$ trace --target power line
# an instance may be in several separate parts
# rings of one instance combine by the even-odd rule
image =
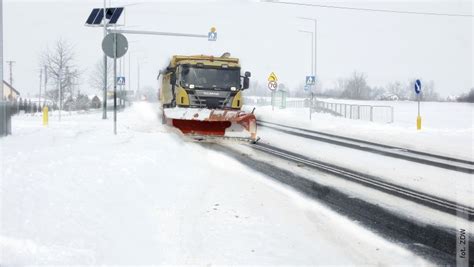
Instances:
[[[398,10],[380,9],[364,8],[360,8],[344,6],[323,5],[321,4],[302,3],[294,2],[287,2],[272,0],[262,0],[262,2],[280,4],[294,5],[301,6],[307,6],[324,8],[337,9],[357,11],[374,12],[394,13],[399,14],[423,15],[436,16],[464,17],[470,18],[474,18],[474,15],[468,14],[443,13],[429,12],[406,11]]]

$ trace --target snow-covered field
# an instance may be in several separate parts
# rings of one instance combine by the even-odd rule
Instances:
[[[324,99],[325,101],[332,102],[377,105],[388,105],[394,107],[394,124],[385,124],[354,120],[343,118],[321,113],[313,113],[312,120],[309,120],[309,109],[305,108],[273,109],[269,106],[257,107],[255,112],[258,119],[336,134],[366,140],[404,147],[463,159],[474,160],[474,104],[462,103],[452,103],[422,102],[421,107],[421,115],[423,119],[422,130],[416,131],[417,102],[399,101],[359,101]],[[246,106],[246,110],[251,110],[254,106]]]
[[[23,115],[15,117],[13,121],[13,135],[0,139],[1,177],[1,192],[0,265],[39,264],[298,264],[369,264],[373,265],[388,264],[420,265],[426,262],[405,249],[387,241],[314,201],[309,200],[249,169],[233,159],[195,143],[186,142],[160,125],[154,105],[146,103],[138,103],[119,115],[119,135],[112,135],[112,120],[102,121],[100,113],[80,114],[64,114],[62,122],[53,117],[48,127],[41,127],[41,118]]]

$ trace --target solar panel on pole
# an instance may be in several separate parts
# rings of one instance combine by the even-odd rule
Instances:
[[[99,8],[94,8],[96,9],[93,9],[91,13],[86,22],[86,24],[93,24],[94,21],[98,14],[100,10]]]
[[[108,24],[113,25],[117,23],[120,17],[123,12],[124,8],[120,7],[121,8],[106,8],[104,12],[104,8],[94,8],[88,18],[86,22],[87,25],[101,25],[104,19],[104,14],[105,12],[105,18],[109,21],[105,24]]]
[[[109,19],[109,21],[115,11],[117,9],[115,8],[107,8],[106,13],[106,19]]]
[[[103,9],[100,9],[99,13],[98,14],[94,20],[92,24],[96,25],[100,25],[102,22],[104,15]]]
[[[116,8],[115,11],[110,19],[110,22],[108,23],[115,24],[116,24],[122,13],[124,8]]]

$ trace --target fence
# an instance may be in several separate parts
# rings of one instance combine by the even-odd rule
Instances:
[[[351,119],[385,123],[394,123],[394,109],[392,106],[374,105],[365,105],[341,103],[337,103],[322,101],[313,99],[312,112],[318,112],[329,113],[335,116],[339,116]],[[284,108],[309,108],[310,104],[310,99],[302,99],[300,100],[286,100],[285,105],[276,105],[277,107]],[[273,104],[266,98],[247,98],[244,100],[247,105],[266,106]]]
[[[0,101],[0,137],[5,136],[11,134],[11,119],[12,113],[11,104],[8,102],[4,101]]]
[[[371,121],[373,122],[394,123],[394,111],[392,106],[370,105],[347,104],[343,103],[334,103],[317,100],[313,102],[313,110],[317,112],[325,112],[351,119]]]

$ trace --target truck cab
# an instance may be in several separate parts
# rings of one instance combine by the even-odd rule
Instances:
[[[227,109],[240,110],[242,106],[242,91],[249,87],[250,72],[246,72],[242,77],[239,60],[235,58],[231,58],[227,53],[220,57],[204,56],[174,56],[169,65],[164,71],[159,73],[163,76],[160,94],[160,99],[164,108],[177,107],[201,108],[214,109]]]

